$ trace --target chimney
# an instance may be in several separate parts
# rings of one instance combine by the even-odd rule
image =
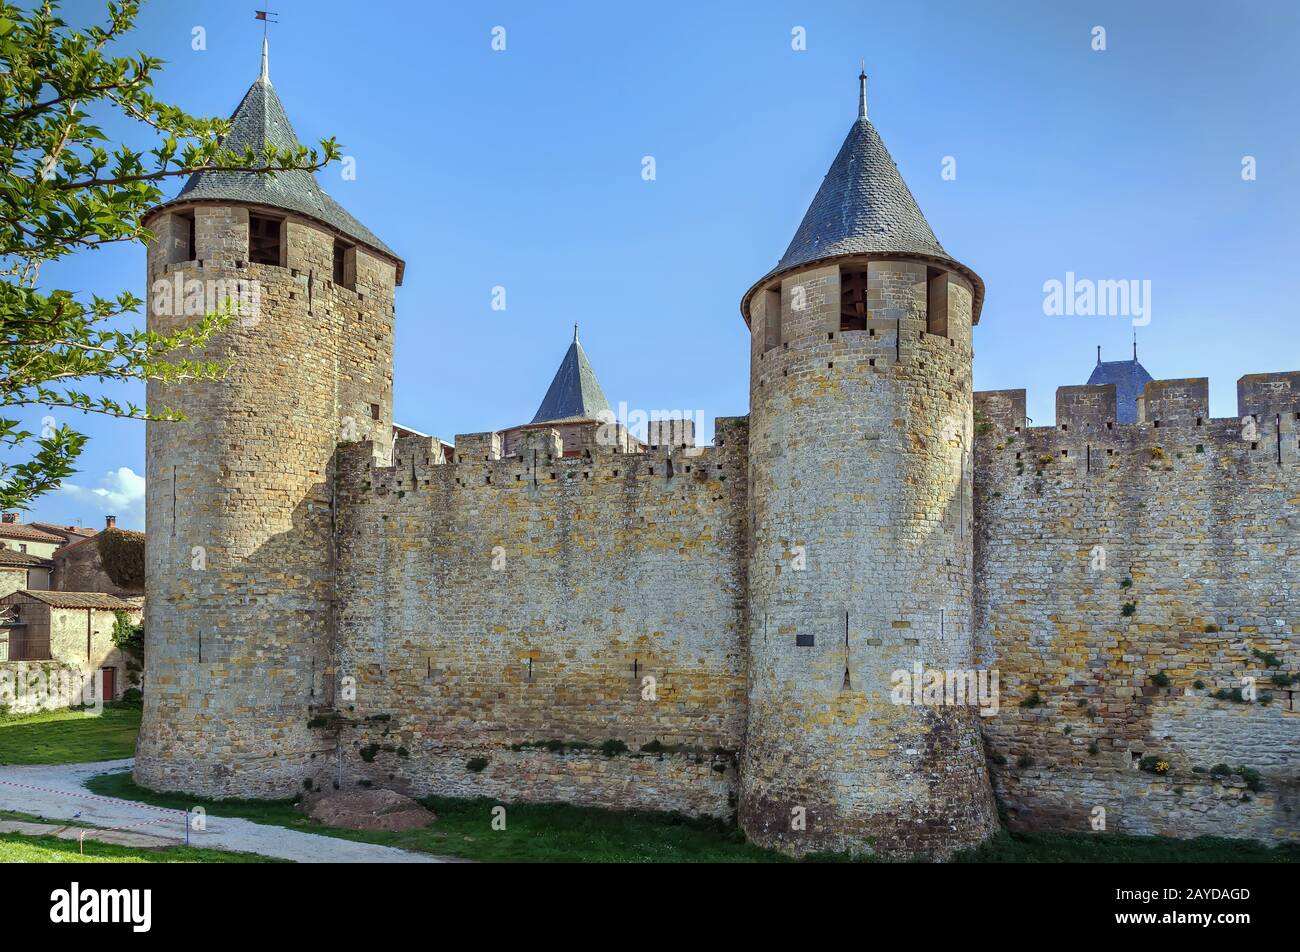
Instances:
[[[4,512],[2,518],[4,524],[17,524],[19,513],[15,512]]]
[[[106,529],[115,528],[116,520],[115,515],[107,515],[105,518],[105,525]]]

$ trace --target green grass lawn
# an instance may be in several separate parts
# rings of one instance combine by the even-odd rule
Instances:
[[[549,862],[782,862],[786,857],[747,843],[739,832],[721,823],[662,813],[609,811],[558,804],[518,804],[507,807],[506,831],[491,829],[491,811],[499,801],[433,798],[421,801],[438,815],[438,822],[429,828],[401,833],[351,831],[326,827],[298,812],[290,801],[204,801],[182,794],[155,793],[136,786],[127,772],[93,777],[86,785],[95,793],[185,810],[199,804],[215,816],[236,817],[302,831],[480,861]]]
[[[106,704],[100,716],[88,716],[79,711],[65,709],[27,716],[0,719],[0,765],[27,765],[77,763],[133,757],[141,715],[139,704]]]
[[[311,832],[473,860],[512,862],[786,862],[789,858],[746,842],[739,831],[724,824],[654,812],[619,812],[557,804],[517,804],[507,807],[507,829],[499,832],[491,829],[491,811],[498,801],[431,797],[422,801],[439,816],[432,828],[402,833],[374,833],[327,828],[298,812],[290,801],[203,801],[181,794],[156,793],[136,786],[125,772],[94,777],[86,785],[94,792],[183,810],[201,804],[213,815],[235,817]],[[1102,862],[1292,862],[1300,858],[1300,850],[1290,847],[1273,849],[1257,843],[1205,837],[1194,840],[1081,833],[1013,835],[1003,833],[981,847],[958,855],[956,862],[1023,863]],[[817,856],[814,861],[844,861],[844,856]]]
[[[953,857],[953,862],[972,863],[1284,863],[1300,861],[1300,845],[1270,847],[1258,842],[1207,836],[1187,840],[1162,837],[1129,836],[1119,834],[1061,833],[1010,834],[1003,832],[976,849],[965,851]]]
[[[243,853],[235,853],[179,846],[164,848],[138,848],[86,841],[83,856],[79,842],[59,839],[52,836],[36,837],[10,833],[0,833],[0,863],[229,863],[278,862],[266,857]]]

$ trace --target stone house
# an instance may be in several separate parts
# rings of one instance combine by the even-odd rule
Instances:
[[[22,590],[0,597],[0,662],[52,661],[74,666],[89,674],[103,671],[104,699],[118,699],[128,684],[128,655],[113,644],[112,635],[118,611],[124,611],[133,623],[138,623],[142,614],[141,604],[102,593],[62,592]]]
[[[0,549],[0,597],[25,589],[36,590],[50,589],[53,570],[53,560],[10,549]]]
[[[100,532],[71,542],[57,550],[51,560],[52,567],[51,584],[47,587],[66,592],[101,592],[125,598],[144,594],[143,586],[119,585],[106,570],[100,550]],[[111,520],[105,529],[129,538],[143,540],[145,534],[116,529]]]
[[[44,558],[48,558],[67,541],[64,536],[33,525],[23,524],[17,521],[17,512],[0,515],[0,545],[5,549]]]

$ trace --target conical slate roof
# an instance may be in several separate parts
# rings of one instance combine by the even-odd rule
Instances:
[[[576,327],[574,337],[531,424],[574,419],[596,419],[601,411],[612,412],[591,365],[578,339]]]
[[[1099,385],[1114,384],[1116,389],[1116,423],[1137,423],[1136,404],[1137,398],[1141,395],[1147,382],[1153,379],[1138,360],[1135,347],[1133,360],[1111,361],[1104,362],[1100,360],[1100,347],[1098,351],[1098,361],[1087,382],[1088,385]]]
[[[921,258],[956,270],[971,281],[974,293],[973,319],[977,322],[983,298],[983,283],[976,274],[949,256],[936,238],[866,111],[866,75],[859,76],[861,87],[859,113],[789,245],[776,267],[756,283],[742,300],[742,312],[748,321],[748,304],[754,291],[775,275],[820,261],[851,254],[899,255]]]
[[[948,258],[921,212],[872,122],[862,113],[854,123],[776,270],[783,270],[836,255],[859,253],[906,253]]]
[[[398,283],[403,269],[401,259],[382,241],[321,189],[314,175],[304,171],[282,171],[271,175],[246,172],[200,171],[192,175],[176,197],[158,208],[189,201],[235,202],[259,204],[299,213],[319,221],[392,259],[398,264]],[[231,128],[221,145],[242,155],[249,146],[259,160],[269,144],[281,151],[297,149],[300,145],[283,106],[266,73],[264,60],[263,73],[250,87],[231,117]]]

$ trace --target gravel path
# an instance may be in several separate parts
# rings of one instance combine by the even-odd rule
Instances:
[[[86,779],[107,772],[132,768],[132,759],[77,764],[42,766],[0,766],[0,808],[39,816],[52,821],[70,821],[127,830],[131,832],[183,843],[187,816],[178,811],[90,793],[83,785]],[[428,854],[309,833],[208,814],[205,831],[191,831],[191,846],[239,852],[248,852],[300,862],[359,863],[373,862],[430,863],[449,861]]]

